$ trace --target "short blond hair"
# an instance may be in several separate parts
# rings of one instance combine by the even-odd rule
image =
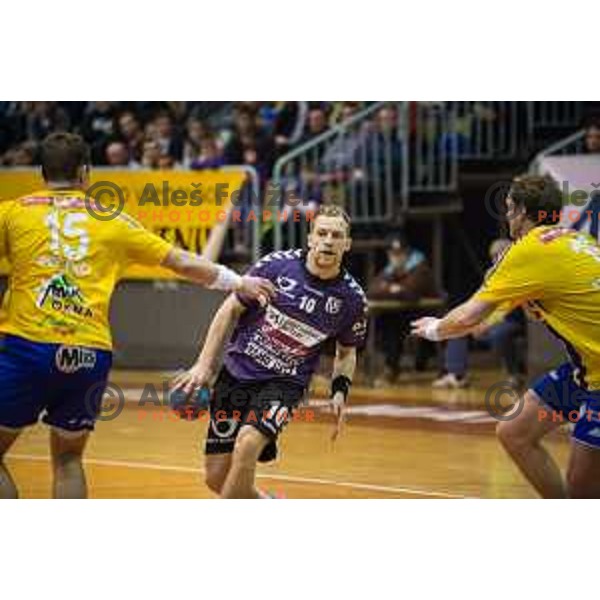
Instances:
[[[321,205],[310,221],[310,231],[313,231],[316,219],[321,216],[332,217],[340,217],[345,221],[347,235],[350,235],[351,225],[351,219],[345,209],[337,205]]]

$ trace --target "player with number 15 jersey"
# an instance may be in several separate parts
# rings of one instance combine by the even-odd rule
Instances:
[[[46,188],[29,196],[0,203],[0,254],[10,262],[8,289],[4,295],[0,317],[0,496],[16,496],[16,489],[2,461],[3,456],[23,427],[35,424],[42,413],[44,422],[53,427],[53,449],[57,455],[62,447],[69,456],[81,456],[87,432],[94,427],[112,360],[112,345],[109,324],[109,304],[115,286],[128,264],[161,265],[180,275],[207,286],[228,291],[247,291],[253,297],[270,297],[273,286],[268,281],[249,277],[243,278],[226,268],[174,247],[124,214],[116,214],[108,220],[96,218],[86,194],[89,149],[78,135],[58,133],[50,135],[42,145],[42,167]],[[56,461],[55,495],[85,496],[79,467],[69,470],[75,477],[61,478],[63,462]],[[65,479],[78,485],[65,484]]]

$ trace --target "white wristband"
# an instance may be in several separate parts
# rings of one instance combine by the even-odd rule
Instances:
[[[423,332],[423,337],[428,340],[435,342],[440,341],[441,337],[439,331],[439,326],[441,319],[432,319],[426,326]]]
[[[228,292],[239,290],[242,285],[242,277],[232,270],[220,264],[216,265],[217,269],[217,276],[214,282],[208,285],[208,288]]]

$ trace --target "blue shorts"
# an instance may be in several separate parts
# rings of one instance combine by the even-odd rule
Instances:
[[[540,418],[544,418],[558,422],[570,422],[575,425],[572,435],[573,439],[585,445],[600,449],[600,391],[587,391],[577,383],[577,368],[570,363],[566,363],[538,379],[531,388],[539,397],[549,410],[547,415],[540,414]]]
[[[70,431],[93,430],[112,363],[112,355],[110,351],[74,346],[33,342],[13,335],[0,334],[0,426],[11,428],[20,428],[37,423],[41,414],[44,423]]]

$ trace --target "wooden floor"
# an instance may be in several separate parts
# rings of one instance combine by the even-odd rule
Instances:
[[[327,415],[320,415],[317,401],[317,422],[294,422],[286,429],[280,444],[280,458],[273,464],[259,467],[260,485],[269,490],[282,492],[289,498],[525,498],[536,496],[499,447],[494,435],[494,423],[481,412],[484,385],[494,374],[485,374],[473,389],[448,392],[431,390],[428,378],[381,390],[357,390],[353,399],[355,412],[351,414],[343,436],[333,448],[329,440],[332,424]],[[211,494],[203,483],[202,452],[206,422],[176,422],[158,412],[141,411],[134,402],[130,402],[115,421],[99,423],[88,447],[86,462],[91,498],[210,498]],[[22,498],[47,498],[50,485],[46,427],[37,426],[26,431],[12,448],[6,460],[18,483]],[[558,433],[547,442],[563,468],[569,449],[568,436]],[[146,374],[119,373],[112,377],[134,392],[147,378]]]

